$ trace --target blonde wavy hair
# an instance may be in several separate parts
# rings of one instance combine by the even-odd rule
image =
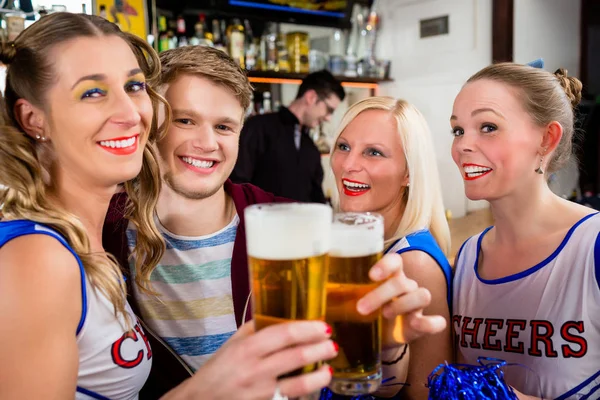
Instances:
[[[50,197],[52,183],[50,176],[52,142],[36,141],[24,132],[14,115],[14,107],[17,100],[24,99],[42,109],[48,109],[44,96],[54,79],[51,49],[56,45],[80,37],[100,37],[108,35],[118,36],[128,43],[148,81],[152,81],[160,72],[160,64],[157,54],[145,41],[131,34],[122,32],[116,25],[102,18],[83,14],[54,13],[42,18],[20,34],[14,42],[2,44],[0,59],[7,67],[3,123],[0,127],[0,184],[5,186],[0,193],[3,219],[27,219],[47,225],[62,234],[80,258],[91,283],[108,297],[114,306],[115,314],[125,315],[126,289],[120,268],[114,257],[104,254],[91,253],[90,242],[82,222],[74,215]],[[130,199],[125,215],[137,226],[138,239],[135,251],[137,269],[140,273],[136,280],[141,287],[148,288],[148,279],[151,271],[161,258],[164,251],[164,242],[154,223],[153,215],[161,185],[159,169],[152,145],[162,133],[157,124],[157,111],[159,103],[163,103],[170,110],[164,99],[148,85],[147,90],[153,104],[154,112],[148,143],[143,152],[143,164],[139,175],[123,185]]]
[[[386,246],[390,246],[399,239],[411,233],[424,229],[429,229],[440,247],[447,256],[450,251],[450,236],[449,227],[445,216],[438,170],[429,127],[424,117],[415,106],[403,100],[383,96],[381,97],[371,97],[358,102],[348,109],[343,117],[335,138],[334,144],[348,125],[361,113],[368,110],[384,110],[393,115],[397,123],[397,131],[403,145],[409,177],[410,186],[405,188],[403,201],[405,208],[402,219],[393,236],[386,240]],[[332,154],[336,147],[332,146]]]

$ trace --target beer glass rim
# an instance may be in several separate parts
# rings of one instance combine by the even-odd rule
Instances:
[[[276,213],[286,213],[290,211],[300,210],[304,211],[296,216],[305,218],[306,216],[305,212],[310,212],[311,210],[315,212],[330,212],[331,208],[329,205],[318,203],[285,202],[287,203],[263,203],[251,205],[245,208],[244,212],[246,216],[250,215],[253,216],[257,216],[261,214]],[[285,216],[295,216],[291,213]]]
[[[382,215],[378,213],[374,212],[336,212],[333,216],[333,225],[342,226],[361,226],[377,224],[383,224],[384,220]],[[352,217],[356,218],[353,224],[351,219]],[[344,217],[349,219],[347,221],[343,221]],[[359,218],[363,218],[362,222]]]

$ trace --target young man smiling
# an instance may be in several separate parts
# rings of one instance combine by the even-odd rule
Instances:
[[[250,204],[283,201],[249,184],[237,185],[227,180],[236,163],[244,113],[250,102],[252,89],[243,71],[223,52],[207,47],[185,47],[161,53],[162,72],[157,87],[171,106],[172,112],[170,127],[164,138],[157,145],[163,183],[155,214],[157,225],[166,242],[166,252],[151,276],[152,287],[158,297],[141,292],[133,282],[132,269],[127,269],[130,303],[150,333],[155,365],[161,370],[151,375],[144,389],[154,397],[189,377],[190,370],[196,370],[251,316],[249,302],[250,292],[243,218],[243,209]],[[135,243],[136,229],[124,219],[125,197],[120,193],[114,197],[104,230],[104,243],[106,250],[114,254],[124,266],[130,265],[128,258]]]

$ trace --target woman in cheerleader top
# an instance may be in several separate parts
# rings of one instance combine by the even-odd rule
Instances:
[[[469,79],[456,98],[450,120],[454,137],[452,156],[464,180],[465,192],[469,199],[489,201],[495,225],[467,240],[458,253],[455,266],[452,324],[456,339],[458,363],[477,364],[477,357],[490,357],[521,365],[505,368],[505,379],[518,393],[520,399],[598,399],[600,393],[600,216],[590,209],[558,197],[548,187],[548,175],[562,167],[571,155],[574,129],[574,108],[581,99],[582,84],[561,68],[553,74],[538,68],[510,63],[501,63],[484,68]]]
[[[411,398],[426,398],[428,391],[426,386],[428,375],[438,365],[452,358],[450,327],[450,315],[452,270],[446,256],[450,248],[450,236],[442,202],[441,189],[429,127],[421,113],[411,103],[389,97],[372,97],[356,103],[345,114],[338,129],[331,155],[331,165],[338,191],[336,202],[341,212],[375,212],[383,215],[386,253],[398,253],[402,259],[404,272],[408,278],[417,282],[423,296],[431,298],[431,302],[423,313],[436,316],[446,323],[446,328],[433,335],[424,336],[407,345],[392,340],[384,341],[382,357],[384,385],[374,394],[384,397],[395,395],[402,387],[402,395]],[[384,319],[384,338],[393,338],[395,314]],[[418,315],[413,313],[403,318],[403,323],[407,328]]]

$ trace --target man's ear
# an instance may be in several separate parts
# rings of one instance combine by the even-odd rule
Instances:
[[[13,112],[16,120],[25,133],[34,139],[41,140],[47,140],[46,133],[44,128],[45,124],[45,116],[41,109],[34,106],[28,101],[20,98],[15,104]]]
[[[319,99],[318,95],[316,91],[312,89],[306,91],[303,97],[304,97],[305,100],[307,104],[311,106],[317,103]]]

